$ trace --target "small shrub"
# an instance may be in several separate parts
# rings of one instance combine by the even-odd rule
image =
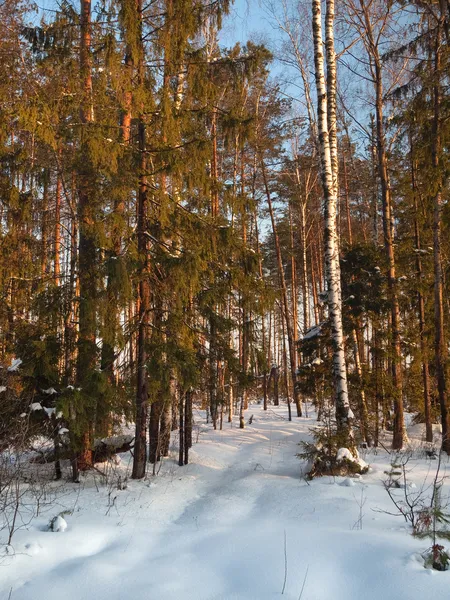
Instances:
[[[327,426],[329,427],[316,428],[311,431],[315,442],[301,442],[302,451],[297,456],[302,459],[308,461],[311,466],[307,476],[308,480],[316,477],[329,475],[334,476],[349,476],[368,473],[368,466],[359,457],[356,449],[342,453],[340,450],[344,449],[347,442],[346,435],[337,432],[335,427]]]
[[[432,568],[439,571],[444,571],[448,570],[449,565],[450,561],[450,557],[443,546],[439,544],[434,544],[431,548],[424,553],[424,566],[427,568]]]

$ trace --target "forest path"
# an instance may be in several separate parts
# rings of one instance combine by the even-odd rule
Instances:
[[[291,422],[272,410],[264,414],[258,406],[256,415],[251,425],[247,425],[245,430],[225,428],[223,432],[211,432],[210,445],[203,439],[202,448],[203,461],[207,457],[213,467],[200,496],[186,506],[185,510],[176,522],[182,526],[194,521],[197,527],[202,524],[210,526],[225,524],[230,527],[254,516],[260,518],[282,512],[284,501],[291,503],[290,513],[292,513],[292,504],[296,502],[295,497],[286,498],[286,477],[300,483],[302,472],[302,464],[295,454],[301,451],[298,445],[299,441],[309,436],[300,434],[297,419]],[[247,413],[256,412],[251,409]],[[199,459],[196,455],[193,460]]]
[[[190,600],[299,600],[370,600],[425,600],[433,596],[448,597],[450,572],[440,574],[424,569],[420,554],[430,543],[410,536],[402,520],[387,514],[393,508],[381,483],[391,459],[383,450],[368,456],[373,471],[356,482],[335,478],[321,478],[309,483],[302,478],[303,463],[296,457],[299,441],[308,439],[315,418],[287,419],[286,406],[264,412],[261,406],[250,406],[246,416],[254,415],[253,423],[241,431],[236,424],[224,423],[223,431],[215,431],[197,414],[189,466],[177,467],[176,454],[162,462],[159,476],[129,482],[126,490],[117,490],[114,477],[129,472],[129,455],[125,455],[108,485],[100,485],[91,473],[79,487],[66,483],[59,498],[41,517],[17,533],[14,543],[16,555],[3,563],[0,572],[0,600],[19,600]],[[65,508],[73,509],[65,533],[53,534],[46,529],[49,518]],[[413,459],[411,476],[418,489],[427,475],[433,475],[429,460]]]

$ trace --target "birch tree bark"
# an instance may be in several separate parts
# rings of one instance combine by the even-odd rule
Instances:
[[[321,0],[312,0],[315,77],[316,82],[318,109],[317,108],[322,182],[324,197],[324,205],[325,229],[324,233],[325,253],[325,266],[328,297],[328,307],[333,349],[333,374],[337,427],[339,433],[345,437],[348,445],[353,445],[353,436],[350,414],[342,318],[341,288],[336,220],[337,198],[333,175],[333,165],[330,144],[328,120],[327,93],[325,81],[322,28]]]
[[[334,0],[326,0],[325,33],[326,63],[327,70],[326,74],[327,82],[327,118],[330,152],[334,192],[338,202],[339,195],[338,174],[337,126],[336,107],[337,80],[336,57],[335,53],[334,32],[335,4]]]

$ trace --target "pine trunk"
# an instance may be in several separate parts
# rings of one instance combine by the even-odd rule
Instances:
[[[147,439],[148,397],[147,348],[147,340],[149,324],[150,298],[150,292],[147,236],[148,202],[146,144],[146,127],[142,111],[139,116],[138,127],[139,174],[137,201],[137,236],[139,257],[140,261],[138,297],[139,311],[138,309],[139,323],[137,341],[137,380],[135,426],[135,442],[132,477],[136,479],[145,477],[147,454]],[[142,26],[142,0],[137,0],[137,16],[139,24],[139,54],[138,75],[139,85],[143,85],[144,79],[144,56]]]
[[[391,341],[392,359],[391,365],[393,382],[394,418],[392,447],[397,450],[402,448],[406,439],[406,433],[404,424],[403,393],[401,365],[400,312],[397,286],[393,228],[393,215],[391,193],[388,170],[383,113],[383,95],[382,66],[377,43],[375,42],[369,12],[364,0],[359,0],[364,14],[364,20],[372,69],[375,91],[376,123],[376,137],[378,168],[381,189],[383,220],[384,243],[388,266],[388,291],[391,308]]]
[[[267,177],[264,161],[261,158],[261,168],[271,223],[275,246],[277,261],[278,273],[280,284],[283,307],[283,313],[285,322],[288,341],[290,370],[293,391],[294,401],[296,405],[297,413],[298,418],[302,416],[302,412],[301,399],[297,383],[296,350],[292,325],[290,315],[287,288],[282,259],[280,243],[278,233]]]
[[[83,396],[82,402],[76,407],[77,434],[76,438],[77,470],[84,470],[92,466],[92,453],[91,444],[93,416],[89,407],[91,401],[86,390],[88,378],[92,375],[97,365],[96,335],[97,331],[96,314],[96,296],[97,280],[96,267],[95,218],[94,203],[90,195],[92,191],[92,170],[88,160],[84,160],[78,172],[78,205],[79,239],[78,275],[79,289],[79,328],[77,370],[77,387],[81,388]],[[91,59],[91,0],[81,0],[80,72],[82,81],[83,91],[80,114],[83,125],[82,133],[81,152],[83,156],[89,156],[88,147],[89,124],[93,122]]]
[[[418,218],[419,214],[418,200],[417,196],[416,169],[412,136],[410,136],[411,168],[411,183],[414,199],[414,226],[415,236],[416,266],[418,282],[418,289],[417,293],[419,314],[420,347],[421,351],[422,371],[424,406],[424,412],[426,428],[426,442],[433,442],[433,437],[431,411],[431,402],[430,383],[427,340],[425,329],[425,300],[423,290],[423,270],[421,256],[421,238]]]
[[[433,100],[434,104],[432,134],[432,167],[436,183],[436,192],[434,196],[433,231],[434,267],[434,309],[435,331],[435,363],[438,394],[441,413],[442,437],[442,449],[450,456],[450,415],[448,405],[447,372],[448,350],[445,335],[445,322],[443,298],[443,278],[441,236],[442,190],[442,176],[440,170],[440,164],[442,148],[441,137],[441,97],[442,93],[440,81],[441,75],[441,41],[444,16],[441,12],[436,34],[436,43],[434,61],[434,70],[435,82],[433,92]]]

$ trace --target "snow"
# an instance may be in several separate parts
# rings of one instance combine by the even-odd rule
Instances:
[[[42,392],[48,395],[54,395],[58,393],[55,389],[56,388],[51,387],[47,389],[43,389]]]
[[[60,515],[56,516],[51,522],[49,528],[52,532],[64,532],[67,528],[68,525],[65,519]]]
[[[12,360],[10,367],[7,368],[8,372],[14,372],[18,371],[19,368],[22,363],[22,360],[19,358]]]
[[[176,433],[173,440],[172,457],[163,461],[159,475],[140,481],[128,479],[126,489],[118,489],[117,481],[130,477],[131,455],[124,452],[118,465],[109,462],[98,466],[108,476],[103,484],[97,470],[82,477],[80,484],[51,482],[58,501],[50,506],[42,505],[39,517],[17,532],[13,540],[14,552],[4,559],[0,571],[0,597],[15,600],[93,600],[159,599],[164,600],[299,600],[368,600],[424,600],[431,597],[448,598],[450,572],[439,573],[424,568],[422,556],[432,542],[412,537],[402,518],[391,515],[395,511],[382,484],[392,459],[384,449],[368,449],[363,456],[371,465],[371,472],[359,478],[325,477],[308,482],[302,477],[306,464],[296,457],[300,440],[310,440],[310,429],[317,423],[311,409],[309,417],[288,421],[286,407],[271,407],[266,413],[261,406],[252,405],[247,413],[255,416],[252,427],[240,431],[237,420],[231,425],[224,423],[224,431],[215,431],[204,422],[204,414],[196,411],[193,446],[188,467],[176,466]],[[416,425],[408,433],[418,444],[408,465],[411,481],[421,490],[426,479],[431,482],[437,462],[425,459],[418,441],[424,428]],[[64,535],[52,535],[48,528],[49,520],[70,510]],[[285,572],[285,547],[287,562],[286,592],[282,595]],[[444,459],[442,475],[448,474],[449,464]],[[388,433],[382,444],[389,446]]]
[[[340,484],[341,486],[348,487],[354,487],[356,484],[354,479],[352,478],[345,478]]]
[[[304,336],[303,337],[303,341],[315,338],[316,337],[320,336],[322,332],[321,325],[315,325],[306,331]]]
[[[343,460],[347,460],[355,463],[359,465],[362,469],[366,469],[369,465],[360,457],[358,452],[356,450],[356,456],[353,455],[349,449],[345,448],[340,448],[337,453],[336,460],[338,462],[342,462]],[[350,413],[348,418],[354,418],[350,417]]]
[[[134,438],[134,436],[130,434],[125,434],[121,435],[118,435],[105,438],[100,440],[96,440],[94,446],[96,448],[100,446],[107,446],[113,448],[119,448],[127,444],[131,443]]]
[[[52,407],[48,408],[49,407],[43,407],[43,409],[46,413],[48,417],[49,418],[50,418],[55,414],[56,419],[61,419],[63,415],[62,411],[60,411],[56,412],[56,408]]]
[[[42,405],[38,402],[33,402],[35,403],[31,403],[30,407],[30,411],[32,412],[40,410],[42,410]]]
[[[0,393],[4,392],[8,389],[7,388],[6,386],[0,386]]]
[[[62,427],[58,430],[58,434],[61,435],[63,435],[67,433],[69,433],[69,429],[65,428],[66,427]]]
[[[336,460],[338,462],[340,462],[344,460],[348,460],[352,462],[354,461],[354,457],[348,448],[340,448],[337,453]]]

